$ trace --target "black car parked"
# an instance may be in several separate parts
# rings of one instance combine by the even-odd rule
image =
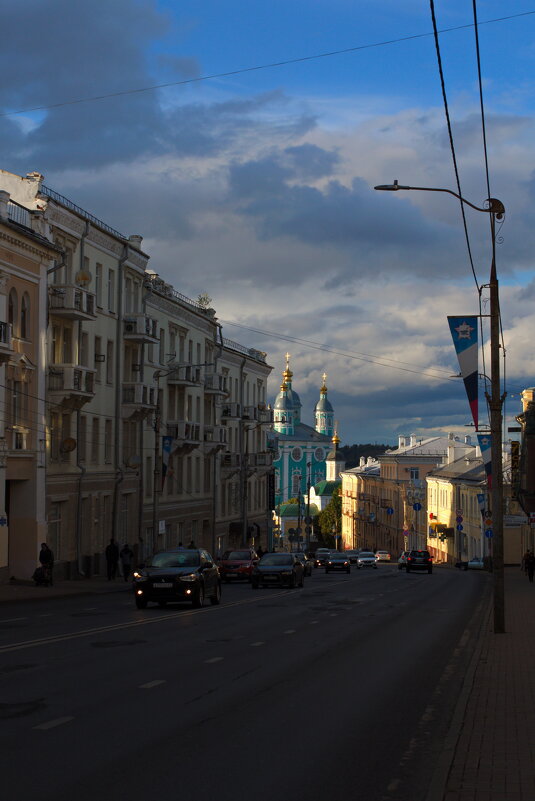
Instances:
[[[432,558],[430,554],[427,550],[411,550],[406,559],[406,572],[408,573],[414,570],[426,570],[430,575],[432,572]]]
[[[221,582],[218,569],[209,553],[202,549],[177,549],[159,552],[134,572],[133,588],[136,606],[144,609],[149,601],[158,603],[161,608],[172,602],[190,601],[194,607],[202,607],[207,596],[213,605],[219,604],[221,596]]]
[[[260,586],[273,585],[288,586],[292,588],[304,586],[304,570],[303,565],[300,560],[296,558],[295,554],[289,553],[268,553],[263,555],[253,571],[251,581],[253,589],[257,589]]]

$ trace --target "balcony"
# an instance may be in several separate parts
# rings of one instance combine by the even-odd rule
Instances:
[[[13,354],[12,335],[12,328],[11,324],[4,322],[0,322],[0,364],[4,363],[9,360],[10,356]]]
[[[95,294],[81,287],[71,284],[53,285],[49,287],[49,310],[52,315],[68,319],[86,321],[96,320]]]
[[[263,403],[258,405],[257,410],[258,408],[258,418],[259,422],[266,423],[273,423],[273,410],[267,407],[266,404]]]
[[[142,418],[146,416],[155,409],[155,402],[156,394],[154,386],[142,383],[134,382],[122,382],[122,400],[123,410],[128,418]]]
[[[204,392],[207,394],[222,395],[227,395],[227,381],[226,377],[218,374],[205,374]]]
[[[247,462],[249,467],[266,468],[271,468],[273,461],[273,454],[269,452],[261,452],[257,453],[252,453],[247,455]]]
[[[241,405],[238,403],[227,403],[222,406],[221,413],[221,419],[232,419],[241,418]]]
[[[80,408],[94,397],[94,383],[96,371],[80,365],[56,364],[49,368],[48,381],[48,399],[53,404],[74,410]]]
[[[223,453],[221,460],[221,466],[223,470],[235,470],[240,468],[241,463],[241,459],[240,454],[236,453]]]
[[[244,406],[243,410],[243,414],[242,416],[244,420],[257,421],[259,418],[258,407],[254,406]]]
[[[170,366],[171,371],[167,377],[168,384],[179,386],[199,386],[201,379],[201,368],[189,365],[185,365],[174,368]]]
[[[141,313],[139,314],[130,314],[125,317],[123,323],[123,335],[125,340],[139,343],[156,344],[159,342],[158,331],[158,320]]]
[[[204,438],[204,451],[208,454],[213,454],[225,448],[227,443],[227,429],[225,426],[207,425],[205,423],[203,436]]]
[[[190,452],[199,446],[201,442],[201,427],[199,423],[194,423],[187,421],[173,421],[167,423],[167,436],[170,436],[174,439],[171,447],[171,453],[186,453]]]

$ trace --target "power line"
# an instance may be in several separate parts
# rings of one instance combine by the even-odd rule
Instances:
[[[78,104],[98,101],[106,99],[148,92],[166,88],[188,85],[196,83],[259,71],[341,55],[434,36],[432,32],[419,34],[415,34],[388,40],[305,56],[286,59],[279,61],[258,65],[181,80],[98,95],[58,102],[57,103],[1,112],[0,117],[6,117],[46,110]],[[477,24],[481,26],[510,20],[535,14],[535,10],[482,21]],[[449,33],[473,27],[472,23],[441,29],[439,33]]]

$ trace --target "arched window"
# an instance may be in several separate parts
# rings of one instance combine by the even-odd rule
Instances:
[[[29,339],[30,335],[30,301],[28,293],[24,293],[21,304],[20,329],[20,334],[21,338],[25,339]]]
[[[12,325],[13,335],[17,336],[18,326],[18,299],[16,291],[13,287],[9,292],[8,309],[8,323]]]
[[[294,472],[292,478],[292,493],[293,497],[298,495],[301,481],[301,477],[300,473],[296,472]]]

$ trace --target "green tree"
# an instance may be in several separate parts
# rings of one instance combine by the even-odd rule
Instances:
[[[319,513],[318,520],[321,530],[322,538],[328,547],[333,547],[338,543],[333,534],[333,530],[337,534],[341,534],[342,504],[342,499],[340,493],[340,489],[336,488],[333,492],[331,499],[323,511]]]

